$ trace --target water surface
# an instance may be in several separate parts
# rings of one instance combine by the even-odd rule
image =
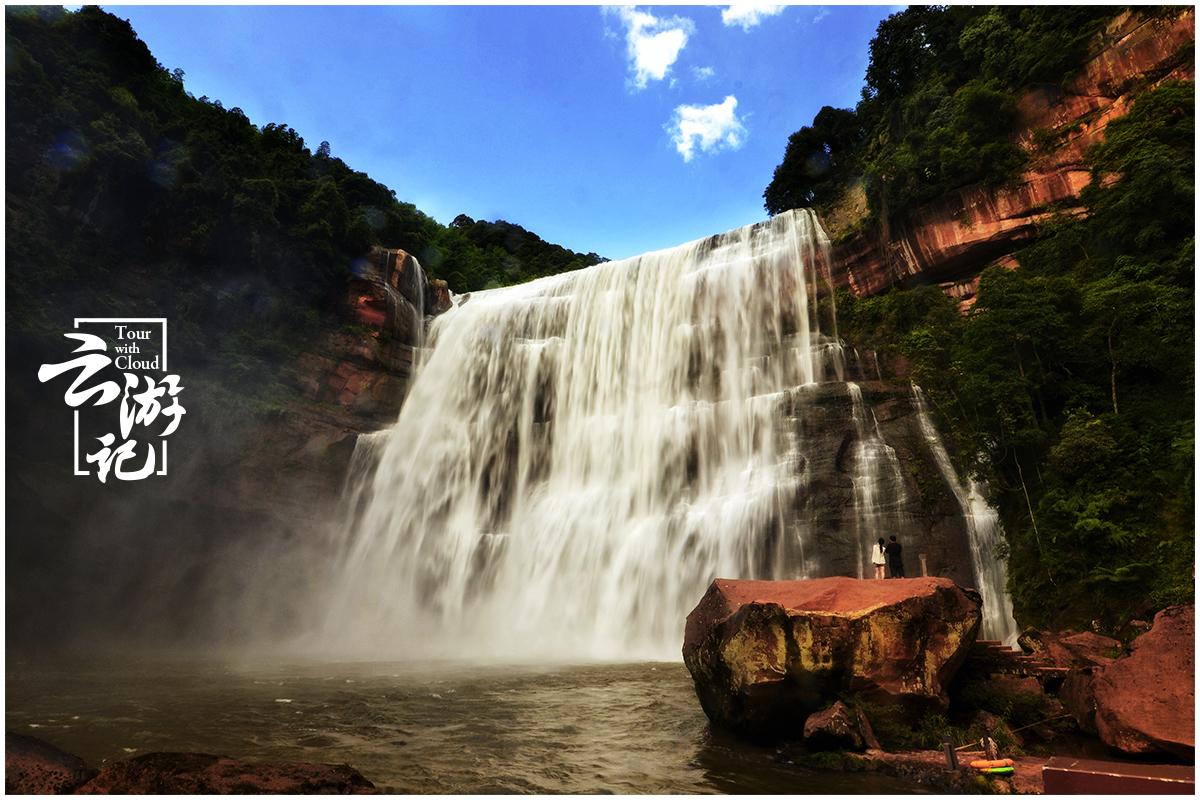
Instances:
[[[380,788],[403,793],[556,792],[587,793],[906,793],[915,788],[887,776],[814,771],[791,765],[771,747],[748,744],[708,728],[685,668],[679,663],[604,664],[550,667],[414,663],[233,665],[190,662],[121,664],[95,661],[48,664],[9,659],[7,679],[7,730],[44,739],[95,764],[153,751],[200,751],[259,761],[305,760],[353,765]]]

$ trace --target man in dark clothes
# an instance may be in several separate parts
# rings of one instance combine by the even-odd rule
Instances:
[[[888,561],[890,578],[904,578],[905,576],[902,558],[902,547],[897,540],[896,535],[891,535],[885,549]]]

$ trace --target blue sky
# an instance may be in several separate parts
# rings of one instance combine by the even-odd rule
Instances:
[[[857,102],[874,29],[896,6],[768,6],[752,4],[734,7],[384,7],[107,7],[128,20],[164,66],[184,69],[186,89],[241,108],[255,124],[288,123],[313,147],[328,139],[333,153],[444,223],[463,212],[477,219],[506,218],[564,246],[616,258],[669,246],[766,218],[761,196],[792,132],[809,122],[822,105],[851,106]]]

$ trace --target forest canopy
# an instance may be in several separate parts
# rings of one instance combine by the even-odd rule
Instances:
[[[854,110],[826,107],[789,139],[783,159],[764,193],[765,207],[772,214],[807,205],[827,212],[858,177],[863,179],[870,209],[875,215],[890,216],[969,184],[999,185],[1015,176],[1025,164],[1025,154],[1010,140],[1018,91],[1033,84],[1062,84],[1081,64],[1090,38],[1123,9],[1111,6],[913,6],[882,21],[872,42],[861,100]]]
[[[418,256],[432,276],[446,278],[454,292],[508,284],[599,262],[599,255],[574,253],[507,222],[442,225],[330,152],[328,142],[313,149],[286,123],[253,124],[239,108],[187,92],[183,72],[162,67],[127,22],[90,5],[72,13],[53,7],[7,8],[7,210],[10,306],[25,323],[44,306],[35,299],[61,291],[107,294],[113,277],[134,271],[169,284],[173,322],[182,326],[278,328],[287,316],[319,312],[335,304],[346,277],[372,245],[401,248]],[[270,336],[242,337],[266,343]]]

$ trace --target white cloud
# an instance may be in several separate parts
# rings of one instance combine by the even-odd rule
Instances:
[[[812,23],[817,23],[830,15],[830,9],[823,7],[812,17]]]
[[[686,162],[690,162],[697,152],[708,153],[739,149],[744,143],[747,133],[742,121],[736,114],[737,98],[729,94],[722,103],[705,106],[685,105],[678,106],[671,121],[667,127],[677,150]]]
[[[727,7],[721,12],[722,20],[725,26],[739,25],[746,31],[761,23],[763,19],[781,13],[786,6],[782,5],[759,2],[758,0],[751,0],[747,2],[737,3]]]
[[[634,7],[618,7],[607,11],[616,13],[624,25],[627,53],[633,75],[633,82],[637,89],[645,88],[651,80],[663,80],[685,46],[694,28],[692,21],[683,17],[660,18]]]
[[[695,78],[700,81],[706,81],[712,78],[715,74],[714,68],[710,66],[700,66],[702,67],[693,66],[691,70]]]

